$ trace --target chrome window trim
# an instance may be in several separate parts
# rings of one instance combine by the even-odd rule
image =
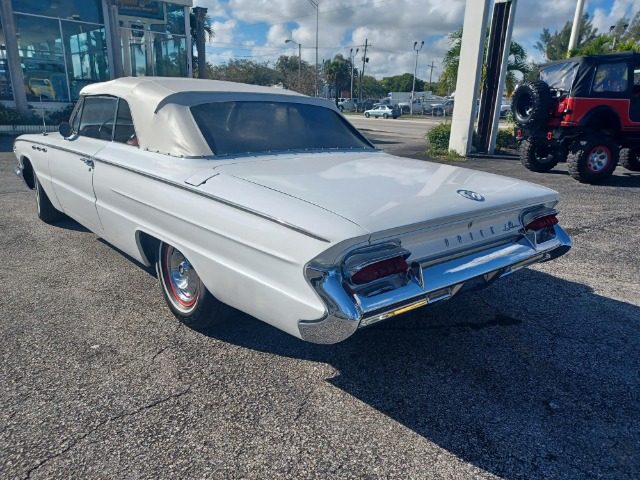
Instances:
[[[263,213],[216,196],[158,176],[97,157],[92,157],[95,162],[101,163],[125,170],[166,184],[195,194],[212,200],[217,202],[278,224],[284,227],[319,241],[330,243],[328,239],[278,218]],[[16,141],[21,141],[43,145],[63,151],[79,155],[85,155],[81,152],[63,147],[52,147],[47,143],[37,141],[17,138]]]
[[[330,243],[329,240],[302,228],[275,217],[263,213],[216,196],[158,176],[129,167],[118,164],[98,157],[93,157],[96,162],[101,163],[125,170],[142,176],[180,189],[212,200],[217,202],[273,222],[309,237],[320,241]]]

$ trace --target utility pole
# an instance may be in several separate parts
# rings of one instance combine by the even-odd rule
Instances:
[[[434,66],[434,62],[433,59],[431,65],[426,68],[428,68],[430,69],[429,83],[429,91],[433,92],[432,91],[432,77]]]
[[[413,81],[412,91],[410,103],[410,114],[413,115],[413,107],[415,91],[415,84],[417,72],[418,58],[419,51],[423,48],[424,42],[425,41],[422,41],[419,48],[417,48],[418,42],[416,42],[418,41],[414,42],[414,49],[416,52],[416,57]]]
[[[362,87],[365,68],[366,63],[368,60],[367,56],[368,43],[368,39],[365,39],[365,43],[363,57],[363,65],[362,70],[360,74],[359,88],[358,95],[359,99],[359,103],[362,102]]]

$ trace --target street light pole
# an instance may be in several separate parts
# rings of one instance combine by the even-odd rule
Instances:
[[[418,41],[414,42],[414,49],[416,52],[416,57],[414,73],[413,81],[412,92],[410,103],[410,114],[413,115],[413,101],[415,93],[415,83],[417,72],[418,59],[418,55],[419,51],[423,48],[424,42],[425,41],[422,41],[419,48],[417,48],[418,42],[416,42]]]
[[[300,93],[302,93],[301,84],[301,44],[294,41],[290,39],[286,39],[288,40],[285,40],[285,43],[296,43],[298,46],[299,68],[298,77],[298,89]]]
[[[316,31],[315,54],[315,96],[318,97],[318,39],[318,33],[319,11],[319,6],[317,2],[313,0],[308,0],[312,6],[316,9]]]
[[[352,104],[353,102],[353,85],[354,65],[354,58],[357,54],[359,50],[359,48],[356,49],[355,54],[354,55],[353,48],[351,48],[350,51],[350,57],[351,63],[350,61],[351,75],[351,87],[350,96]]]

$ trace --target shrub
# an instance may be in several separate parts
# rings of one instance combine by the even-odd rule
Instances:
[[[496,144],[496,148],[499,150],[509,149],[513,149],[517,147],[516,139],[512,130],[504,130],[500,129],[497,133]]]
[[[451,124],[445,123],[446,124],[441,124],[433,128],[427,132],[426,136],[429,147],[429,153],[448,153],[451,130]]]
[[[18,111],[14,108],[10,108],[0,105],[0,125],[14,125],[22,123],[22,117]]]

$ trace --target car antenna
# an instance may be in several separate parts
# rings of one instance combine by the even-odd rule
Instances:
[[[45,136],[49,135],[47,133],[45,117],[45,110],[43,106],[42,105],[42,95],[40,95],[39,98],[41,105],[41,109],[43,125],[43,135]]]

